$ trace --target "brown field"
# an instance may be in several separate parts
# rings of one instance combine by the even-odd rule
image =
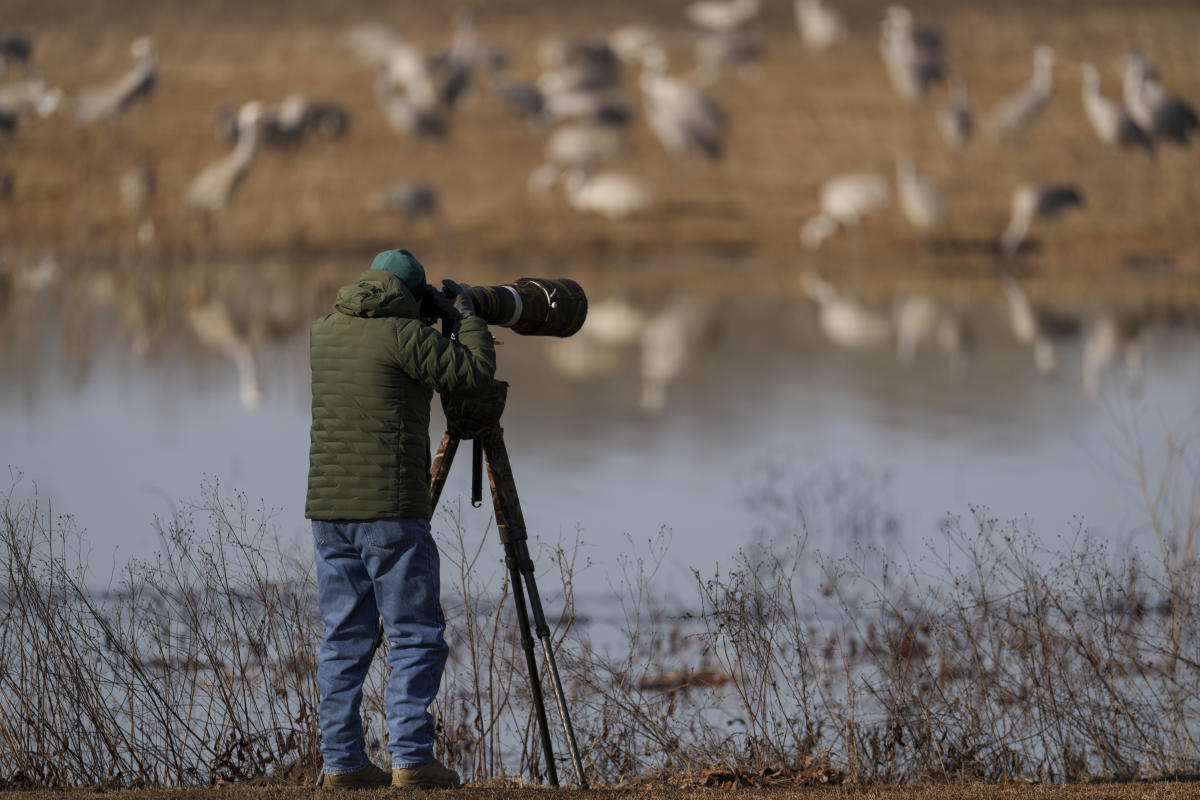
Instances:
[[[977,784],[955,784],[924,787],[782,787],[729,790],[711,789],[701,790],[651,786],[627,789],[579,790],[554,790],[545,788],[507,789],[476,787],[420,794],[453,800],[466,797],[475,800],[530,800],[558,795],[595,798],[599,800],[682,800],[706,795],[737,800],[750,797],[777,800],[1180,800],[1197,797],[1198,784],[1171,782],[1055,786],[1026,784],[1001,786]],[[334,797],[396,797],[399,793],[346,791],[326,794],[309,788],[291,787],[250,787],[228,786],[215,790],[202,789],[180,790],[130,790],[99,792],[84,790],[52,791],[12,791],[5,794],[15,800],[87,800],[91,798],[118,798],[122,800],[164,800],[168,798],[198,798],[219,796],[240,800],[290,800],[314,795]]]
[[[15,174],[15,197],[0,203],[0,238],[10,261],[50,252],[108,259],[136,250],[132,225],[123,216],[116,189],[120,175],[139,157],[154,163],[159,177],[154,254],[169,262],[210,255],[313,261],[367,257],[380,247],[408,246],[432,260],[505,275],[554,271],[599,283],[680,279],[793,289],[793,277],[803,265],[853,276],[867,293],[919,287],[955,295],[994,285],[991,244],[1007,222],[1010,191],[1021,178],[1076,181],[1084,191],[1088,207],[1042,232],[1021,265],[1032,294],[1081,307],[1099,303],[1193,314],[1200,305],[1199,149],[1162,146],[1155,161],[1099,143],[1081,115],[1079,62],[1087,57],[1101,65],[1105,95],[1120,97],[1116,58],[1133,45],[1151,54],[1172,91],[1200,103],[1200,5],[1180,0],[1153,2],[912,2],[919,20],[937,23],[948,33],[952,63],[965,77],[978,118],[1030,75],[1030,47],[1043,41],[1057,48],[1056,95],[1024,141],[996,144],[979,135],[960,153],[951,152],[936,134],[932,114],[945,95],[939,87],[924,105],[909,108],[891,93],[876,50],[878,22],[886,2],[844,1],[854,36],[830,53],[808,53],[799,42],[789,2],[768,2],[751,30],[767,45],[761,80],[727,76],[710,90],[732,119],[726,157],[717,164],[671,160],[639,121],[634,126],[632,151],[620,165],[649,179],[657,205],[647,217],[621,222],[581,216],[566,207],[559,192],[537,200],[526,193],[525,178],[540,159],[542,138],[493,101],[482,81],[473,102],[456,114],[446,141],[406,139],[388,129],[374,101],[372,73],[344,48],[339,35],[352,22],[388,22],[430,52],[449,44],[452,4],[359,0],[250,3],[221,0],[139,0],[79,3],[68,0],[0,0],[2,26],[34,35],[35,55],[49,82],[68,91],[121,74],[129,65],[128,45],[137,34],[153,34],[162,59],[159,90],[116,125],[75,126],[66,115],[24,121],[16,136],[0,145],[0,167]],[[216,108],[255,99],[273,101],[294,90],[343,103],[353,115],[351,132],[339,141],[314,140],[295,152],[263,150],[236,200],[209,231],[179,202],[189,178],[229,149],[212,135]],[[940,183],[951,202],[950,229],[932,247],[922,247],[897,211],[869,220],[857,251],[840,235],[814,256],[798,245],[797,226],[814,211],[821,181],[839,171],[871,167],[891,176],[900,153],[913,154],[920,169]],[[481,37],[511,50],[513,74],[530,80],[537,72],[533,44],[551,34],[607,31],[634,21],[650,25],[667,40],[674,74],[692,69],[681,1],[570,3],[500,0],[475,4]],[[398,179],[422,179],[436,186],[459,245],[447,253],[424,220],[413,223],[363,209],[367,192]],[[629,97],[640,102],[635,80],[629,79]]]

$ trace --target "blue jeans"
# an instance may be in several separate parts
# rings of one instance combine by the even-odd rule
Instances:
[[[319,655],[317,678],[321,696],[319,714],[325,772],[344,775],[368,765],[360,710],[364,683],[375,649],[381,617],[390,648],[387,659],[392,672],[386,692],[388,747],[394,769],[417,766],[434,758],[434,721],[427,709],[437,694],[448,652],[443,636],[445,623],[440,601],[439,554],[427,520],[397,518],[362,521],[312,521],[318,588],[318,605],[327,632]]]

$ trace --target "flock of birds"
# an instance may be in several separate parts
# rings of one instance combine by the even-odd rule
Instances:
[[[643,25],[629,25],[608,33],[547,39],[536,50],[540,73],[534,81],[514,77],[506,49],[481,38],[469,12],[456,14],[450,47],[432,55],[384,25],[358,25],[344,32],[342,41],[372,79],[378,114],[401,137],[445,138],[461,107],[476,100],[485,81],[491,96],[544,137],[543,162],[528,174],[527,191],[540,197],[560,186],[564,201],[576,210],[618,221],[653,209],[651,187],[635,174],[608,166],[628,151],[631,126],[640,120],[671,158],[717,161],[723,157],[732,120],[708,91],[729,72],[752,78],[763,70],[764,46],[749,30],[761,10],[760,0],[695,0],[685,10],[695,67],[690,73],[672,72],[663,35]],[[963,77],[951,68],[947,38],[940,28],[918,22],[908,8],[888,6],[880,24],[878,49],[886,77],[900,100],[920,109],[934,84],[946,84],[946,102],[935,111],[935,128],[951,148],[963,147],[979,130],[996,139],[1020,138],[1037,122],[1053,96],[1055,51],[1044,43],[1033,48],[1031,80],[997,103],[978,126]],[[688,296],[652,316],[623,301],[596,303],[582,334],[555,345],[550,359],[568,373],[591,374],[602,369],[622,347],[641,346],[642,408],[655,413],[665,408],[667,386],[682,373],[695,349],[713,330],[714,304]],[[234,202],[261,146],[297,146],[311,136],[342,137],[353,119],[347,107],[296,92],[273,104],[257,101],[217,112],[213,131],[231,150],[198,173],[187,185],[181,203],[210,222]],[[898,358],[908,363],[929,346],[946,356],[953,375],[962,375],[972,337],[968,321],[923,297],[898,298],[888,312],[873,311],[814,272],[806,272],[800,286],[817,305],[819,326],[832,343],[856,349],[895,345]],[[17,136],[23,119],[67,111],[79,125],[118,121],[131,106],[151,99],[159,81],[159,58],[149,38],[131,44],[132,68],[110,81],[69,94],[47,83],[33,60],[33,42],[22,34],[0,32],[0,74],[23,71],[22,79],[0,82],[0,135]],[[1198,132],[1195,108],[1165,87],[1158,69],[1146,54],[1132,50],[1122,58],[1123,100],[1103,96],[1097,67],[1083,63],[1082,112],[1100,140],[1116,147],[1136,148],[1151,156],[1162,142],[1186,146]],[[799,226],[799,241],[812,251],[843,230],[856,241],[865,220],[895,204],[921,237],[932,236],[947,223],[945,193],[908,158],[897,158],[894,180],[879,172],[859,171],[831,175],[818,190],[818,213]],[[1010,258],[1019,254],[1033,227],[1085,202],[1082,190],[1071,183],[1026,182],[1014,188],[1009,225],[996,237],[997,253]],[[1056,368],[1052,327],[1007,271],[1001,279],[1014,337],[1032,348],[1036,366],[1046,373]],[[435,186],[417,180],[383,185],[364,198],[365,208],[432,220],[439,237],[452,239]],[[1085,388],[1093,392],[1106,365],[1124,353],[1128,364],[1140,363],[1137,327],[1108,318],[1099,320],[1085,350]],[[816,52],[835,48],[852,34],[843,13],[827,0],[792,0],[802,45]],[[157,196],[154,166],[140,161],[121,177],[120,194],[143,245],[155,237],[152,209]],[[244,373],[254,373],[243,342],[225,346]],[[222,320],[202,341],[235,341],[228,320]],[[628,99],[625,76],[634,69],[641,105]],[[0,193],[13,194],[14,175],[0,174]],[[202,322],[221,317],[205,307],[192,316]],[[243,399],[259,397],[253,389],[244,389]]]

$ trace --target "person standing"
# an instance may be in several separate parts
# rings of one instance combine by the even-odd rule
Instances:
[[[430,532],[430,411],[433,392],[452,395],[480,393],[492,385],[495,367],[494,343],[485,322],[476,315],[470,298],[454,281],[443,281],[443,293],[427,285],[423,266],[411,252],[401,249],[381,252],[355,282],[339,289],[334,312],[320,317],[311,327],[312,419],[306,514],[312,522],[320,611],[326,630],[318,661],[319,711],[325,789],[397,787],[452,788],[460,785],[459,776],[434,758],[434,720],[428,709],[437,693],[448,651],[440,602],[439,554]],[[390,773],[378,767],[367,757],[360,709],[364,682],[380,636],[380,623],[389,644],[390,681],[385,692]],[[423,306],[453,322],[453,332],[448,338],[422,320]]]

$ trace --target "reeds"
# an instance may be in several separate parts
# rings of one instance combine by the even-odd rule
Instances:
[[[536,547],[535,559],[579,743],[593,785],[667,779],[686,785],[1020,779],[1063,781],[1196,775],[1200,770],[1200,571],[1193,551],[1200,470],[1185,443],[1173,441],[1165,467],[1152,475],[1140,451],[1130,450],[1137,491],[1151,500],[1146,524],[1159,548],[1151,554],[1111,552],[1074,525],[1054,546],[1024,523],[994,519],[983,509],[948,521],[922,552],[897,557],[895,520],[886,512],[886,482],[867,470],[827,469],[800,479],[778,464],[763,476],[753,500],[764,512],[764,535],[721,570],[694,573],[694,594],[681,598],[658,594],[658,571],[672,558],[666,530],[644,552],[631,541],[607,599],[577,610],[573,581],[586,569],[580,540]],[[201,500],[158,522],[162,544],[154,560],[130,562],[99,592],[82,533],[17,478],[0,509],[0,787],[215,785],[226,781],[312,781],[320,770],[315,663],[321,635],[308,548],[280,545],[269,512],[207,480]],[[501,548],[491,530],[474,535],[452,507],[434,525],[443,554],[450,660],[437,704],[438,755],[472,780],[544,780],[545,773]],[[383,694],[387,666],[379,657],[369,678],[363,709],[371,754],[386,764]],[[563,781],[572,779],[561,734],[554,732]],[[822,542],[841,543],[836,558],[821,553]]]

